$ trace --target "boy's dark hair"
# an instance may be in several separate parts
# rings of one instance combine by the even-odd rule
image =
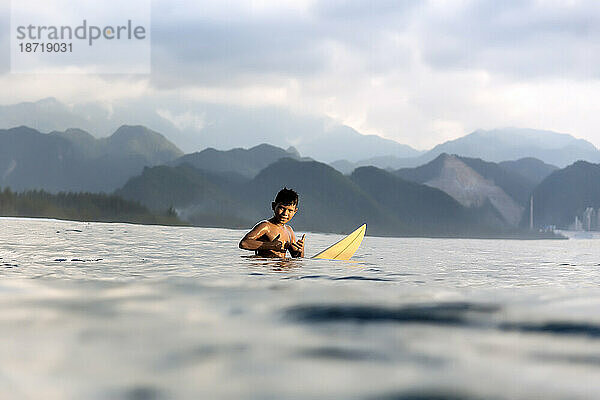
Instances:
[[[298,196],[297,192],[291,189],[285,187],[279,191],[274,201],[276,203],[280,203],[284,205],[287,205],[298,204]]]

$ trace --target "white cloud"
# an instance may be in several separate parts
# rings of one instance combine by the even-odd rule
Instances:
[[[35,101],[43,98],[54,97],[67,104],[76,103],[83,103],[91,101],[96,101],[107,103],[120,99],[140,99],[157,94],[156,90],[150,87],[147,77],[142,78],[138,76],[114,78],[110,79],[105,76],[86,74],[76,74],[72,75],[66,74],[8,74],[0,75],[0,104],[7,105],[27,101]]]
[[[157,112],[158,115],[164,118],[181,130],[193,129],[198,130],[202,130],[206,123],[206,113],[200,113],[200,114],[187,111],[183,113],[178,113],[172,112],[167,109],[158,109]]]
[[[191,0],[180,2],[155,1],[153,12],[153,73],[148,77],[64,76],[22,76],[6,74],[0,76],[0,102],[5,104],[54,96],[68,103],[84,100],[114,101],[124,98],[156,101],[168,97],[247,107],[269,105],[283,106],[297,112],[329,116],[364,133],[376,134],[421,148],[426,148],[481,128],[487,129],[508,126],[530,127],[567,132],[600,145],[600,135],[595,131],[600,122],[597,98],[600,88],[600,3],[595,1],[423,1],[387,2],[288,1],[196,2]],[[169,120],[175,124],[204,124],[202,116],[169,107]]]

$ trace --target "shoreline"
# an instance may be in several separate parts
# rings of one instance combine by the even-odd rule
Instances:
[[[0,215],[0,220],[6,219],[17,220],[43,220],[59,222],[67,222],[90,223],[125,224],[136,225],[158,226],[173,227],[195,227],[195,225],[184,223],[176,224],[154,223],[140,222],[121,220],[96,220],[70,219],[66,219],[58,217],[38,216],[24,216]]]

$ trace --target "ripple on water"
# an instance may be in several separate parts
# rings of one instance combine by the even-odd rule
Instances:
[[[248,350],[248,345],[241,343],[236,344],[220,345],[202,344],[179,350],[175,350],[168,353],[163,358],[158,364],[159,369],[172,369],[176,370],[181,368],[200,363],[208,362],[218,357],[229,356],[234,355],[238,356]]]
[[[366,281],[373,281],[388,282],[392,280],[389,280],[391,279],[360,276],[347,276],[343,277],[339,277],[331,278],[333,280],[347,280]]]
[[[457,393],[452,387],[447,389],[433,390],[429,389],[417,390],[401,391],[397,393],[388,393],[378,396],[368,397],[369,400],[483,400],[483,398],[474,396],[464,393]],[[500,399],[500,397],[493,397],[491,398],[487,397],[486,400]]]
[[[163,391],[156,387],[149,385],[144,385],[140,384],[131,386],[120,391],[122,394],[115,397],[116,398],[122,398],[126,400],[157,400],[170,398]]]
[[[383,354],[368,350],[354,349],[348,348],[327,346],[325,347],[312,348],[299,351],[297,354],[302,357],[348,361],[390,361],[389,357]]]
[[[554,335],[559,335],[584,336],[592,338],[600,338],[600,325],[591,323],[587,323],[560,321],[549,321],[547,322],[532,323],[526,322],[507,322],[499,324],[499,329],[506,331],[516,331],[524,333],[538,333]]]
[[[600,367],[600,354],[568,354],[552,352],[534,352],[529,355],[531,358],[545,362],[565,363],[572,364],[577,364],[587,366]]]
[[[470,315],[474,313],[490,314],[500,310],[499,306],[494,305],[461,302],[457,303],[447,303],[405,306],[392,308],[373,305],[349,305],[341,304],[301,305],[288,308],[284,313],[287,318],[298,321],[308,323],[346,322],[365,323],[383,323],[387,322],[406,323],[429,323],[449,325],[467,325],[471,320]]]

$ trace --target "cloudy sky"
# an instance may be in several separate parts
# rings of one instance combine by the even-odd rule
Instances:
[[[92,101],[107,103],[124,99],[137,100],[172,98],[247,107],[278,106],[300,114],[326,115],[365,134],[376,134],[422,149],[461,136],[479,128],[488,129],[511,126],[545,129],[568,133],[600,146],[600,55],[600,2],[568,0],[478,1],[456,0],[419,1],[415,0],[347,1],[258,0],[254,1],[154,1],[152,5],[152,73],[144,75],[43,75],[10,73],[9,31],[10,1],[0,0],[0,89],[0,104],[10,104],[53,96],[68,104]]]

